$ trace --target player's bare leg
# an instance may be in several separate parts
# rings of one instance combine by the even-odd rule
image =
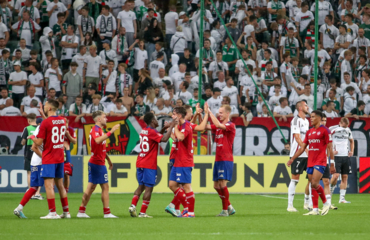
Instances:
[[[30,199],[43,200],[44,200],[44,199],[41,194],[40,191],[41,191],[41,187],[38,187],[36,192],[32,198]]]
[[[143,197],[143,202],[141,208],[140,213],[138,217],[145,218],[153,218],[145,213],[150,203],[152,192],[153,191],[153,187],[149,187],[145,186],[145,191]]]
[[[346,174],[342,174],[341,176],[342,178],[340,186],[340,198],[339,203],[350,203],[350,202],[345,200],[345,196],[348,182],[348,175]]]
[[[174,197],[170,204],[166,207],[165,211],[176,217],[178,216],[175,209],[175,204],[179,201],[186,209],[188,206],[188,205],[186,201],[186,196],[185,192],[182,188],[178,187],[181,185],[175,181],[169,181],[169,188],[173,191],[175,196]]]
[[[104,218],[119,218],[111,213],[109,205],[109,184],[107,183],[102,183],[104,184],[100,184],[102,191],[101,195],[101,199],[103,204]]]
[[[95,191],[97,184],[92,184],[94,183],[89,182],[85,191],[82,198],[82,202],[80,206],[79,211],[77,215],[78,218],[90,218],[86,213],[86,207],[88,203],[93,192]]]
[[[139,185],[137,189],[135,190],[131,205],[129,208],[129,212],[132,218],[133,217],[137,217],[137,214],[136,209],[137,203],[142,193],[145,189],[145,186],[143,185]]]
[[[187,184],[183,184],[183,189],[185,193],[186,197],[186,201],[188,205],[188,212],[187,214],[185,210],[181,217],[195,217],[194,213],[195,205],[195,196],[190,183],[185,183]],[[185,209],[185,205],[184,208]]]
[[[313,210],[308,213],[303,215],[319,215],[318,206],[318,198],[320,197],[322,201],[324,204],[321,215],[326,215],[330,209],[330,205],[327,201],[325,195],[324,190],[320,184],[319,185],[320,179],[321,179],[323,174],[315,169],[314,169],[312,174],[308,175],[310,183],[311,183],[312,191]]]
[[[338,173],[334,173],[332,176],[330,184],[330,190],[331,194],[333,194],[337,184],[337,180],[338,180],[340,174]]]
[[[64,179],[63,184],[66,191],[67,194],[69,190],[70,180],[70,176],[68,174],[64,174]]]
[[[28,188],[30,188],[31,175],[31,171],[27,171],[27,180]]]
[[[298,174],[292,174],[291,179],[291,181],[288,188],[288,206],[287,211],[290,212],[299,212],[294,208],[293,204],[295,192],[296,186],[298,184],[300,175]]]
[[[47,202],[48,200],[49,213],[45,218],[44,216],[45,220],[47,216],[51,215],[54,219],[58,219],[60,218],[59,215],[56,214],[55,200],[54,183],[55,185],[54,178],[44,178],[44,183],[46,194]]]

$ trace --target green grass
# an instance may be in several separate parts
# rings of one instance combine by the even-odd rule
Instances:
[[[31,200],[25,208],[24,212],[28,219],[18,219],[12,212],[22,198],[22,194],[0,194],[1,207],[0,216],[0,239],[101,239],[173,239],[177,240],[186,239],[233,239],[321,239],[355,239],[370,239],[369,220],[370,222],[369,195],[349,195],[345,198],[353,203],[349,204],[337,204],[339,196],[334,194],[333,201],[338,207],[337,211],[331,210],[327,216],[303,216],[303,195],[296,195],[294,204],[300,213],[290,213],[286,212],[287,200],[285,195],[241,195],[231,194],[230,200],[237,212],[236,215],[225,218],[215,218],[221,209],[221,202],[218,196],[214,194],[196,194],[196,219],[176,219],[163,211],[172,198],[172,194],[154,194],[147,212],[154,219],[134,219],[129,216],[128,208],[131,203],[132,194],[110,194],[110,205],[112,213],[120,217],[119,219],[103,219],[103,212],[100,194],[94,194],[91,199],[86,212],[92,219],[77,219],[76,215],[81,201],[82,194],[69,194],[69,203],[72,219],[64,220],[40,220],[39,217],[47,214],[47,201]],[[58,198],[56,202],[57,212],[61,213],[61,206]],[[138,208],[140,208],[142,200],[140,199]]]

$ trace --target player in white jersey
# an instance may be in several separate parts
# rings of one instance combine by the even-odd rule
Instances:
[[[339,203],[351,203],[345,200],[346,189],[347,187],[348,175],[351,171],[351,165],[349,157],[353,156],[354,148],[354,141],[352,133],[348,126],[349,122],[348,118],[344,117],[340,120],[339,125],[331,126],[330,128],[332,135],[334,147],[334,153],[335,157],[334,157],[336,172],[333,176],[331,180],[331,193],[333,193],[335,188],[336,188],[337,180],[341,173],[340,196]],[[347,144],[350,143],[350,146]]]
[[[36,192],[37,192],[38,188],[42,187],[44,185],[44,181],[40,174],[41,174],[42,159],[40,158],[42,157],[43,145],[37,146],[34,142],[31,149],[34,152],[31,159],[31,176],[30,187],[26,192],[23,197],[18,207],[14,210],[14,214],[20,218],[26,218],[26,217],[23,212],[23,208]],[[37,136],[42,119],[40,118],[36,120],[38,125],[35,130],[33,136]]]
[[[291,127],[290,138],[291,146],[290,157],[294,156],[295,153],[303,146],[303,142],[305,138],[305,135],[309,128],[309,122],[306,118],[306,114],[308,114],[308,107],[306,101],[300,101],[296,104],[296,108],[298,112],[298,116],[294,117],[291,123]],[[290,212],[298,212],[293,206],[293,202],[295,193],[296,185],[298,184],[300,175],[306,170],[307,166],[307,158],[308,160],[307,152],[307,148],[298,158],[294,160],[291,166],[291,175],[292,173],[291,181],[288,188],[288,206],[287,211]]]

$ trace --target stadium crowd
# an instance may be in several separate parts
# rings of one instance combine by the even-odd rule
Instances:
[[[315,13],[315,1],[289,0],[213,0],[225,24],[221,23],[211,2],[206,0],[206,10],[204,14],[204,39],[202,80],[201,89],[198,88],[200,12],[200,0],[179,1],[177,6],[171,5],[168,12],[164,12],[151,0],[60,0],[0,0],[0,85],[1,91],[0,116],[26,116],[32,112],[39,116],[38,105],[48,99],[56,99],[59,103],[58,115],[63,116],[77,116],[75,120],[84,122],[84,116],[91,116],[96,110],[102,110],[110,116],[124,116],[133,115],[143,118],[146,112],[152,111],[157,116],[171,116],[174,106],[191,105],[194,109],[198,102],[202,107],[206,101],[215,116],[221,104],[229,104],[232,110],[231,117],[242,117],[246,126],[255,117],[270,117],[267,104],[275,117],[283,121],[296,114],[295,105],[299,100],[306,100],[310,110],[314,109],[314,73],[315,41],[318,41],[318,60],[317,107],[323,109],[327,117],[368,117],[370,110],[370,71],[368,58],[370,53],[370,3],[366,0],[319,1],[319,14]],[[314,15],[319,18],[319,39],[315,39]],[[226,32],[226,27],[240,51],[240,55]],[[264,102],[253,82],[252,77],[265,98]],[[200,90],[203,98],[197,98]]]

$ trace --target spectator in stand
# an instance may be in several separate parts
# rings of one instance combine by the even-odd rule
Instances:
[[[184,103],[188,103],[188,101],[192,98],[192,94],[188,91],[187,90],[189,87],[189,82],[185,81],[183,81],[180,85],[180,90],[177,95],[178,98],[181,99]]]
[[[281,155],[289,155],[290,153],[290,144],[291,143],[287,142],[284,144],[284,148],[281,152]],[[301,0],[296,0],[299,1]]]
[[[298,99],[299,101],[306,100],[308,107],[313,109],[314,99],[313,95],[311,93],[311,88],[310,83],[309,85],[308,83],[304,85],[304,93],[301,95],[300,95]]]
[[[280,77],[277,77],[273,80],[278,83],[276,85],[280,85],[281,86],[280,94],[284,97],[287,97],[287,92],[288,92],[286,87],[283,85],[281,85],[282,83],[282,81]],[[269,91],[269,95],[270,97],[275,95],[275,85],[274,86],[271,86]]]
[[[36,91],[35,95],[42,101],[43,101],[44,97],[43,92],[44,82],[44,78],[42,73],[38,71],[38,70],[40,66],[38,63],[30,63],[29,68],[29,69],[31,72],[32,73],[28,75],[28,81],[30,82],[31,86],[34,86]]]
[[[213,90],[213,94],[207,101],[207,105],[208,103],[209,108],[215,116],[218,114],[218,111],[222,104],[221,90],[218,88],[214,88]]]
[[[176,32],[172,37],[170,43],[170,48],[172,53],[177,54],[180,58],[181,60],[181,57],[184,57],[184,51],[187,46],[188,45],[186,40],[184,37],[182,26],[177,26],[176,28]],[[166,36],[167,38],[167,33]]]
[[[130,96],[129,92],[129,88],[127,87],[126,86],[123,90],[123,97],[119,98],[121,99],[123,104],[127,110],[129,114],[131,110],[134,105],[134,101],[132,97]]]
[[[144,49],[145,44],[143,40],[140,40],[136,39],[134,43],[135,44],[130,45],[129,50],[133,49],[133,47],[137,45],[139,47],[135,47],[134,49],[135,63],[133,67],[133,78],[136,83],[138,78],[139,80],[139,73],[140,69],[147,68],[148,64],[149,64],[148,59],[149,61],[149,56],[147,50]]]
[[[79,43],[78,38],[74,33],[75,29],[73,25],[69,25],[67,28],[67,34],[63,36],[60,45],[62,47],[61,58],[62,67],[63,71],[68,71],[70,64],[72,61],[72,59],[77,52],[78,45]]]
[[[109,115],[112,116],[121,116],[125,117],[128,116],[128,112],[126,108],[123,104],[122,99],[116,99],[115,104],[111,110]]]
[[[357,104],[357,98],[355,92],[355,90],[353,86],[349,86],[346,88],[346,92],[344,95],[344,107],[343,105],[344,114],[346,115],[352,111],[352,110],[356,108]]]
[[[113,60],[108,60],[108,65],[107,63],[108,68],[104,70],[103,69],[102,76],[101,89],[103,97],[104,96],[113,95],[113,96],[118,97],[119,93],[119,89],[117,85],[117,72],[114,67],[114,63],[115,64]]]
[[[134,93],[143,94],[148,88],[153,86],[152,79],[149,74],[149,73],[146,69],[142,68],[143,69],[140,69],[138,74],[139,78],[135,85]]]
[[[343,75],[344,77],[344,81],[341,85],[341,89],[345,89],[349,86],[352,86],[355,90],[356,95],[357,93],[358,99],[356,96],[356,101],[357,99],[361,100],[362,98],[362,93],[357,84],[353,82],[351,82],[351,74],[347,72],[346,71]]]
[[[217,71],[217,80],[213,82],[213,87],[215,88],[224,89],[222,88],[226,87],[225,74],[223,71]]]
[[[329,118],[329,117],[332,118],[337,117],[339,116],[337,112],[335,110],[335,104],[334,102],[329,100],[328,102],[327,100],[326,106],[326,110],[323,111],[324,114]]]
[[[7,88],[1,88],[0,93],[1,97],[0,100],[0,111],[5,108],[6,100],[11,99],[8,96],[9,92]]]
[[[25,90],[25,86],[27,82],[27,76],[26,72],[22,71],[21,70],[21,63],[18,61],[13,64],[14,70],[15,71],[11,73],[9,77],[8,85],[11,85],[12,94],[12,98],[14,101],[14,106],[18,108],[20,107],[21,101],[23,99]]]
[[[226,77],[226,79],[229,75],[229,71],[228,64],[222,60],[223,56],[221,51],[217,51],[215,61],[211,62],[208,69],[208,75],[211,80],[212,78],[212,81],[213,83],[217,81],[218,80],[218,76],[217,75],[219,71],[222,71]]]
[[[46,97],[47,98],[44,98],[43,104],[47,103],[45,102],[48,101],[50,99],[57,100],[58,97],[56,96],[56,92],[54,88],[50,88],[48,91],[48,93]]]
[[[2,87],[7,88],[7,84],[11,71],[13,71],[13,63],[10,58],[10,52],[6,49],[5,48],[2,52],[2,55],[0,59],[0,87]]]
[[[45,74],[46,90],[51,89],[49,88],[54,88],[56,92],[56,96],[58,97],[62,94],[61,87],[62,74],[63,74],[60,68],[59,67],[59,61],[57,58],[53,58],[51,61],[51,67],[47,70]]]
[[[344,93],[345,93],[342,88],[337,87],[337,83],[336,79],[332,78],[334,79],[330,79],[330,86],[329,90],[327,90],[326,94],[326,98],[328,98],[331,89],[336,90],[336,94],[335,97],[340,103],[340,109],[343,109],[344,99]]]
[[[162,42],[157,42],[155,45],[155,50],[152,54],[150,58],[150,62],[151,62],[157,59],[157,54],[160,52],[166,53],[165,52],[164,48],[163,47],[164,43]],[[166,54],[164,54],[163,58],[161,62],[166,66],[167,66],[168,62]]]
[[[124,6],[122,7],[123,11],[119,12],[118,17],[117,15],[118,27],[119,30],[122,26],[126,29],[126,33],[127,41],[128,46],[131,46],[134,42],[137,36],[137,30],[136,15],[135,13],[131,11],[133,4],[134,6],[134,1],[129,0],[125,2]]]
[[[0,116],[21,116],[21,113],[19,109],[13,106],[13,99],[10,99],[6,100],[5,106],[0,113]]]
[[[81,118],[85,116],[86,112],[86,105],[83,103],[82,102],[83,99],[82,96],[78,96],[75,98],[75,102],[70,105],[69,108],[69,116],[76,116],[75,121],[76,122],[78,122]]]
[[[51,28],[47,27],[46,26],[43,30],[43,36],[40,37],[40,42],[42,50],[42,58],[43,60],[47,58],[46,57],[45,52],[50,50],[53,55],[53,57],[57,57],[56,52],[56,46],[55,41],[53,37],[53,31]],[[23,58],[24,54],[22,51],[22,56]]]
[[[121,27],[119,31],[119,34],[115,35],[112,40],[112,49],[116,51],[117,59],[118,62],[121,63],[125,62],[128,56],[128,49],[129,47],[127,41],[126,33],[126,29],[123,27]]]
[[[109,113],[107,109],[106,109],[102,103],[100,103],[100,102],[102,98],[99,94],[96,94],[92,96],[92,104],[89,105],[86,111],[86,116],[92,116],[93,113],[99,110],[100,110],[106,113]]]
[[[346,114],[345,117],[353,117],[358,120],[361,118],[367,118],[368,116],[368,115],[364,113],[364,110],[366,105],[363,101],[359,101],[357,104],[357,108],[352,109],[349,113]]]
[[[96,87],[95,83],[90,83],[87,87],[87,92],[84,93],[83,98],[83,102],[86,106],[87,108],[92,102],[92,96],[96,94],[97,92],[97,85]]]
[[[281,86],[279,85],[275,85],[274,88],[275,93],[274,95],[270,97],[269,101],[269,105],[273,108],[271,110],[275,109],[274,108],[279,106],[280,104],[280,100],[283,96],[281,94]]]
[[[82,96],[83,87],[82,76],[78,74],[77,69],[78,65],[76,62],[72,62],[70,65],[71,70],[64,75],[62,85],[63,94],[66,94],[68,98],[66,105],[69,107],[75,100],[77,96]]]
[[[158,20],[155,18],[153,18],[150,23],[149,27],[148,28],[145,32],[144,34],[144,38],[148,44],[147,48],[148,56],[151,56],[152,54],[155,50],[155,44],[158,42],[163,42],[164,40],[162,31],[159,26],[158,24]]]
[[[118,65],[116,52],[115,51],[111,49],[110,45],[111,43],[109,39],[105,39],[101,41],[103,48],[103,49],[99,54],[100,57],[102,61],[102,68],[103,70],[108,68],[108,66],[107,66],[109,61],[112,60],[114,61],[114,69],[116,69]]]
[[[59,106],[56,112],[57,116],[68,116],[68,109],[66,109],[65,104],[66,101],[65,100],[63,97],[64,96],[60,96],[58,99]]]
[[[335,96],[336,96],[336,90],[334,89],[330,89],[329,92],[329,97],[324,99],[321,106],[323,110],[326,110],[328,105],[327,104],[329,101],[334,103],[334,108],[332,110],[339,114],[341,108],[341,104],[340,103]]]
[[[108,40],[111,42],[113,38],[115,35],[117,27],[117,23],[115,18],[110,12],[111,8],[107,5],[102,5],[101,15],[97,18],[96,23],[96,29],[97,33],[99,36],[101,41]]]
[[[145,114],[149,112],[150,110],[149,106],[145,105],[144,102],[144,96],[142,94],[138,94],[136,97],[136,105],[132,107],[131,112],[132,115],[135,116],[139,117],[141,121],[143,119]]]
[[[98,85],[102,75],[102,61],[101,57],[97,55],[97,50],[96,46],[91,46],[89,50],[90,50],[90,56],[85,57],[83,76],[83,81],[86,85],[87,87],[90,83],[94,83],[97,87]]]
[[[159,98],[156,103],[156,105],[152,110],[155,115],[155,116],[160,117],[170,116],[168,115],[172,112],[167,107],[166,108],[164,104],[164,100],[163,98]]]
[[[264,103],[262,106],[262,112],[258,114],[258,117],[271,117],[267,107]]]
[[[13,60],[15,60],[16,51],[19,50],[21,51],[21,57],[22,55],[21,59],[23,63],[24,62],[28,60],[29,60],[30,56],[31,49],[30,51],[29,47],[28,49],[26,45],[26,40],[24,39],[20,39],[19,43],[19,47],[17,48],[13,51]]]
[[[185,48],[184,51],[184,56],[180,58],[178,63],[181,65],[181,64],[185,64],[186,66],[186,70],[191,73],[192,76],[194,76],[198,73],[196,73],[194,57],[191,54],[189,48]]]
[[[69,14],[65,5],[57,0],[53,0],[55,1],[50,1],[50,3],[48,5],[46,10],[47,10],[49,18],[49,27],[52,28],[57,22],[57,17],[58,13],[65,13],[65,18],[66,20]]]
[[[206,93],[202,94],[202,99],[206,101],[211,98],[213,94],[212,87],[208,85],[207,85],[203,88],[205,88],[204,92]]]
[[[151,78],[154,79],[158,78],[159,74],[159,69],[164,69],[165,67],[166,66],[162,63],[165,54],[163,52],[159,52],[155,61],[152,61],[149,65],[149,69]]]
[[[240,102],[240,97],[238,94],[238,89],[234,86],[234,82],[232,78],[233,77],[228,77],[226,83],[226,87],[223,88],[221,94],[222,96],[226,96],[230,97],[231,100],[230,105],[232,105],[236,107],[237,109]]]
[[[194,88],[193,94],[193,98],[191,98],[188,102],[188,106],[189,104],[192,108],[194,113],[196,110],[196,106],[199,102],[201,108],[203,108],[204,104],[205,104],[205,100],[201,99],[199,101],[199,93],[198,88]]]
[[[24,10],[22,14],[22,18],[19,19],[19,21],[12,25],[12,29],[17,33],[17,37],[20,39],[25,39],[27,48],[32,49],[34,41],[35,41],[36,37],[36,33],[41,29],[39,25],[34,21],[30,18],[30,13],[28,10]]]
[[[282,121],[287,122],[287,118],[289,117],[293,117],[293,114],[291,109],[288,105],[288,99],[285,97],[281,97],[279,101],[280,102],[280,106],[275,107],[273,113],[273,114],[275,118],[279,118],[279,121]]]
[[[22,100],[20,107],[20,109],[21,113],[22,113],[30,108],[30,105],[31,101],[35,99],[39,104],[42,101],[36,96],[35,95],[36,91],[34,86],[31,85],[28,89],[27,92],[27,96],[25,96]]]
[[[30,103],[30,107],[22,113],[23,118],[24,117],[26,117],[30,114],[34,114],[38,117],[41,116],[39,110],[39,102],[35,99],[33,99]]]

